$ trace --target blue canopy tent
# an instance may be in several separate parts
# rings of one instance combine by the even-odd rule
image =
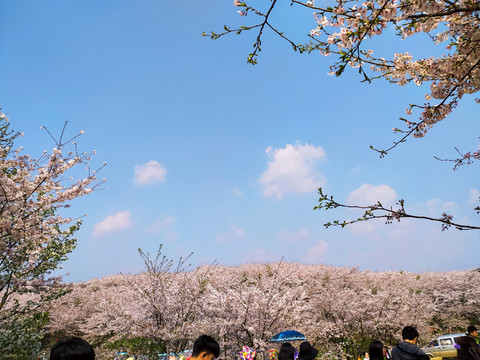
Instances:
[[[273,336],[270,340],[270,342],[279,342],[298,341],[305,341],[308,339],[303,334],[297,331],[292,330],[288,330],[277,334]]]

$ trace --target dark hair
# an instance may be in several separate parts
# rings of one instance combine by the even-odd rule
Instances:
[[[278,360],[294,360],[295,354],[295,349],[292,344],[287,342],[288,343],[283,343],[281,347],[280,348],[278,355]]]
[[[202,336],[198,337],[193,346],[192,356],[195,357],[199,355],[203,352],[214,355],[214,357],[218,357],[220,352],[220,348],[218,342],[211,337],[207,335],[200,335]]]
[[[95,360],[95,353],[91,345],[86,341],[78,337],[69,337],[69,338],[62,340],[57,341],[52,348],[50,354],[50,360]]]
[[[403,340],[412,340],[416,338],[418,338],[419,334],[417,330],[412,326],[407,326],[403,328],[402,332],[402,336]]]
[[[478,329],[474,326],[468,326],[467,331],[468,333],[472,333],[476,331],[478,331]]]
[[[382,342],[378,340],[375,340],[370,343],[368,352],[370,357],[370,360],[382,360],[384,359],[383,354],[383,349],[384,347]]]

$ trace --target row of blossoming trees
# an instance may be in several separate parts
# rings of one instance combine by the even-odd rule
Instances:
[[[271,348],[268,341],[277,332],[288,329],[295,329],[305,333],[309,340],[318,346],[325,357],[345,358],[366,347],[372,338],[381,339],[388,344],[395,343],[403,326],[410,323],[417,326],[424,341],[428,341],[434,334],[462,330],[469,324],[480,320],[480,272],[472,271],[437,273],[379,272],[361,271],[354,268],[341,268],[322,265],[303,265],[294,263],[254,264],[230,267],[216,265],[200,267],[193,271],[184,271],[181,265],[175,268],[164,256],[152,260],[145,254],[147,271],[137,275],[118,275],[72,284],[72,291],[52,304],[49,333],[55,337],[65,333],[81,335],[89,339],[98,346],[98,351],[113,354],[117,349],[141,352],[177,352],[189,347],[199,334],[208,333],[219,339],[226,358],[244,345],[265,349]]]

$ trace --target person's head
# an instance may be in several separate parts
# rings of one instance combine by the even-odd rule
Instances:
[[[294,360],[295,354],[295,349],[291,343],[283,343],[281,347],[280,348],[278,355],[278,360]]]
[[[469,335],[473,337],[477,337],[478,335],[478,329],[474,326],[469,326],[467,329],[468,336]]]
[[[403,340],[408,341],[415,343],[417,342],[419,334],[417,330],[412,326],[407,326],[403,328],[402,332],[402,336]]]
[[[315,359],[318,354],[318,350],[311,346],[309,342],[305,341],[300,344],[300,350],[298,356],[298,360],[311,360]]]
[[[203,360],[212,360],[219,356],[220,348],[218,342],[211,337],[207,335],[201,335],[194,343],[192,353],[192,358]]]
[[[382,342],[378,340],[377,340],[370,342],[368,353],[370,357],[370,360],[383,360],[385,352],[384,351],[384,346]]]
[[[71,337],[66,339],[57,341],[52,348],[50,354],[50,360],[95,360],[95,353],[91,345],[86,341],[80,338],[76,337]]]

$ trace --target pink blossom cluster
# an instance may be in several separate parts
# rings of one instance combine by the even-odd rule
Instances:
[[[425,95],[427,101],[438,100],[435,104],[427,103],[416,106],[421,109],[418,121],[411,124],[416,127],[414,136],[423,136],[431,126],[445,118],[456,106],[464,94],[476,93],[480,88],[480,16],[480,0],[461,0],[453,2],[446,0],[370,0],[366,1],[348,0],[335,0],[330,7],[317,7],[309,2],[293,1],[314,9],[317,27],[310,32],[313,40],[308,47],[308,51],[317,50],[324,55],[338,54],[341,58],[332,68],[331,74],[339,75],[343,70],[343,66],[347,64],[355,68],[369,66],[375,75],[369,76],[370,79],[380,77],[403,86],[408,83],[420,84],[430,83],[430,92]],[[443,56],[424,58],[416,58],[408,52],[394,54],[390,60],[380,57],[375,57],[373,49],[368,49],[368,39],[383,34],[388,27],[398,33],[403,39],[421,33],[427,34],[435,46],[443,42],[446,52]],[[411,107],[407,113],[411,113]]]

